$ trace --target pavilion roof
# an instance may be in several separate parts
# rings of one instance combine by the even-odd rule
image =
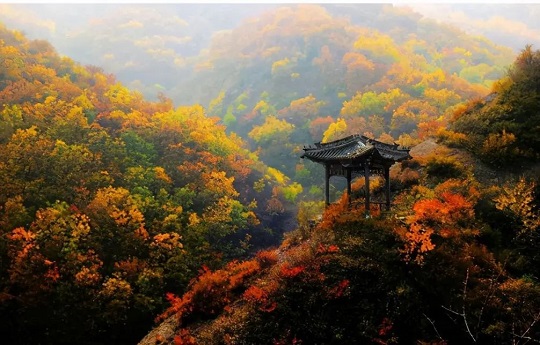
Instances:
[[[356,134],[335,141],[324,143],[318,143],[304,147],[304,153],[300,158],[307,158],[313,161],[321,163],[330,163],[340,161],[361,160],[368,157],[374,157],[380,160],[397,162],[412,158],[411,157],[408,149],[400,149],[397,144],[388,144],[360,135]]]

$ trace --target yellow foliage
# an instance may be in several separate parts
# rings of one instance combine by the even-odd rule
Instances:
[[[390,58],[390,62],[398,61],[400,55],[399,48],[390,36],[371,29],[363,29],[359,39],[354,44],[354,48],[363,52],[376,58]]]
[[[504,130],[500,133],[490,133],[483,143],[481,152],[485,154],[495,153],[499,154],[502,152],[506,152],[511,145],[517,140],[514,134]]]
[[[495,198],[496,206],[498,210],[506,210],[510,212],[519,219],[523,227],[518,233],[518,235],[522,235],[540,228],[540,214],[534,207],[535,194],[534,194],[535,184],[527,182],[523,177],[514,185],[506,185],[504,186],[501,194]]]
[[[239,194],[235,189],[233,185],[234,177],[226,178],[226,172],[222,171],[212,171],[209,173],[203,173],[202,176],[204,183],[204,188],[209,192],[214,193],[218,195],[222,195],[232,197],[237,197]]]
[[[282,192],[285,198],[294,203],[298,195],[299,194],[303,192],[303,188],[302,185],[296,182],[294,182],[288,186],[282,187]]]
[[[509,89],[513,82],[512,78],[508,76],[505,76],[492,84],[491,91],[497,93],[501,93]]]
[[[225,92],[221,91],[217,97],[210,102],[208,109],[208,113],[214,115],[214,116],[218,116],[218,110],[222,107],[224,98],[225,96]]]
[[[436,135],[439,139],[446,143],[451,144],[463,145],[467,140],[467,138],[466,134],[461,133],[452,131],[441,127],[437,130]]]
[[[128,107],[135,98],[131,91],[124,86],[120,82],[110,86],[108,90],[103,94],[109,99],[112,104],[117,106]]]
[[[167,184],[171,184],[173,182],[170,176],[168,176],[168,175],[163,167],[161,167],[157,166],[159,167],[154,167],[154,171],[157,179],[158,179],[167,183]]]
[[[270,180],[274,180],[275,181],[280,185],[285,185],[288,180],[288,179],[285,174],[284,174],[280,171],[277,169],[270,167],[268,167],[267,171],[267,175]]]
[[[273,74],[277,73],[279,70],[284,68],[291,64],[289,58],[285,58],[274,62],[272,65],[271,69],[272,73]]]
[[[181,237],[178,233],[161,233],[153,236],[153,242],[151,243],[151,247],[158,247],[167,250],[181,249],[183,246],[181,242],[180,243]]]
[[[410,134],[401,134],[397,140],[396,141],[401,147],[410,148],[420,143],[422,141],[417,138],[412,137]]]
[[[128,282],[124,280],[119,278],[114,277],[106,280],[103,284],[102,290],[100,292],[100,296],[113,299],[125,300],[127,302],[128,298],[130,298],[133,293],[131,286]]]
[[[194,212],[192,213],[190,213],[189,216],[188,225],[190,226],[194,226],[200,223],[201,221],[200,217]]]
[[[263,125],[258,126],[254,126],[252,130],[248,134],[249,137],[258,143],[266,141],[275,138],[279,140],[287,140],[288,136],[291,134],[294,129],[294,125],[287,122],[287,121],[278,119],[274,116],[267,116]]]
[[[347,129],[347,125],[346,121],[342,118],[338,118],[335,122],[330,124],[328,128],[323,134],[322,142],[324,143],[339,139],[341,137],[344,135]]]

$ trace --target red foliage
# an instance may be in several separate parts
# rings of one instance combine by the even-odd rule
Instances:
[[[320,243],[317,249],[317,253],[323,254],[330,253],[335,253],[339,252],[340,248],[336,245],[330,245],[326,246]]]
[[[305,269],[305,266],[303,265],[291,267],[290,268],[288,264],[284,264],[281,268],[280,273],[282,277],[287,278],[293,278],[297,276],[302,273]]]
[[[294,335],[291,340],[291,336],[291,331],[287,329],[284,336],[283,336],[279,339],[274,339],[272,343],[274,345],[296,345],[301,344],[304,342],[300,339],[299,339],[295,336]]]
[[[393,326],[393,324],[391,320],[385,317],[379,327],[379,331],[378,332],[379,336],[385,336],[392,330]]]
[[[383,339],[386,338],[391,337],[390,333],[393,327],[393,324],[391,320],[385,317],[382,321],[380,325],[379,324],[378,335],[379,337],[372,339],[375,344],[379,344],[384,345],[388,344],[389,342]],[[390,342],[393,343],[395,342]]]
[[[199,277],[192,282],[190,290],[180,298],[170,293],[167,294],[167,298],[171,305],[167,310],[156,319],[158,321],[163,320],[171,315],[176,314],[181,322],[187,316],[196,314],[207,316],[216,315],[220,313],[234,297],[232,292],[244,284],[246,279],[260,270],[260,266],[257,260],[250,260],[241,262],[236,261],[230,262],[223,270],[211,271],[206,265],[201,268]]]
[[[196,345],[198,344],[196,340],[193,336],[191,336],[189,331],[185,329],[182,329],[174,338],[174,345]]]
[[[345,279],[340,282],[334,287],[329,290],[328,295],[329,298],[338,298],[342,296],[350,285],[350,281],[347,279]]]

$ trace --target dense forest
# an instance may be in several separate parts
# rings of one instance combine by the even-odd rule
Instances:
[[[202,266],[219,267],[229,260],[246,255],[255,248],[275,243],[283,231],[289,215],[288,190],[292,188],[281,173],[264,165],[255,153],[249,152],[240,138],[233,134],[228,135],[216,118],[207,117],[201,105],[174,107],[169,99],[162,95],[159,102],[146,102],[140,93],[130,91],[113,77],[94,67],[82,67],[68,58],[58,56],[48,42],[28,40],[19,33],[0,28],[0,54],[2,63],[0,81],[1,118],[0,127],[0,196],[1,332],[9,342],[81,343],[89,341],[132,343],[143,336],[153,319],[165,306],[165,292],[182,291]]]
[[[363,343],[386,344],[523,343],[540,341],[539,211],[540,53],[528,44],[519,55],[488,40],[424,18],[409,9],[377,4],[362,6],[280,5],[227,31],[219,31],[207,43],[207,49],[195,49],[187,60],[163,60],[175,68],[154,101],[131,89],[100,67],[82,64],[59,54],[48,41],[28,39],[24,34],[0,24],[0,338],[11,344],[134,344],[156,326],[141,344],[326,344]],[[368,219],[363,208],[348,208],[341,181],[332,180],[332,205],[324,209],[322,186],[324,172],[319,165],[300,159],[303,145],[331,141],[355,133],[411,149],[412,158],[391,168],[393,208],[389,213],[373,209]],[[127,52],[144,47],[119,33]],[[383,188],[380,178],[374,175],[369,187],[376,196]],[[352,185],[356,196],[364,186],[361,178]],[[186,23],[169,22],[168,30]]]
[[[365,218],[365,209],[349,207],[346,195],[325,209],[319,220],[312,204],[301,205],[298,214],[299,228],[285,235],[284,241],[278,247],[261,251],[251,260],[230,262],[224,269],[202,271],[184,295],[168,294],[171,306],[158,320],[167,320],[143,340],[140,345],[167,343],[182,344],[524,344],[540,341],[540,278],[538,247],[540,243],[540,205],[538,137],[540,104],[539,81],[540,53],[527,46],[517,58],[505,77],[498,81],[489,97],[471,101],[456,110],[449,126],[411,149],[413,159],[397,164],[392,171],[392,188],[396,194],[392,212],[382,213],[375,207],[370,218]],[[353,193],[361,189],[363,180],[354,185]],[[375,194],[380,185],[371,188]]]
[[[323,197],[320,187],[321,169],[299,159],[304,144],[335,139],[349,134],[360,133],[388,143],[396,142],[408,148],[447,125],[455,108],[465,101],[482,97],[488,93],[493,82],[503,76],[513,57],[511,51],[481,38],[469,36],[454,28],[436,24],[408,10],[385,5],[332,7],[328,10],[320,6],[302,5],[294,7],[283,7],[265,14],[215,38],[197,66],[188,94],[203,103],[209,115],[221,118],[228,131],[241,135],[266,164],[281,171],[303,187],[301,197],[310,200],[319,200]],[[350,18],[339,16],[346,11]],[[339,194],[342,189],[338,188],[334,192]]]

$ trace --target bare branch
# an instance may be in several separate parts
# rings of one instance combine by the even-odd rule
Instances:
[[[467,318],[466,314],[465,303],[467,292],[467,287],[469,276],[469,269],[467,268],[466,276],[464,282],[463,296],[463,300],[462,313],[457,312],[448,308],[444,306],[440,306],[450,312],[461,317],[463,319],[467,332],[470,336],[472,340],[476,343],[476,339],[472,333],[468,324]]]
[[[466,316],[465,303],[467,292],[467,287],[469,276],[469,268],[467,268],[466,277],[464,283],[463,299],[462,314],[467,331],[475,343],[477,341],[471,332],[471,331],[468,324]]]
[[[506,258],[503,263],[502,267],[499,268],[499,271],[495,279],[491,278],[490,286],[488,292],[480,310],[478,320],[477,326],[477,330],[479,330],[481,325],[482,318],[485,306],[486,306],[490,298],[494,295],[496,288],[496,284],[499,280],[499,279],[502,275],[506,266],[508,259],[509,258]]]
[[[531,341],[535,343],[540,343],[540,340],[536,339],[527,336],[523,336],[513,333],[515,332],[510,332],[510,334],[518,338],[526,340],[527,341],[523,344],[527,344],[530,340]]]
[[[536,342],[540,343],[540,340],[537,340],[530,337],[526,337],[526,335],[536,323],[537,322],[540,320],[540,311],[536,316],[532,322],[522,335],[518,337],[522,339],[527,339],[527,341],[525,344],[530,341]]]
[[[434,321],[429,318],[424,312],[423,314],[426,318],[431,324],[433,328],[436,333],[438,338],[443,341],[444,341],[444,340],[439,333],[435,325]]]

